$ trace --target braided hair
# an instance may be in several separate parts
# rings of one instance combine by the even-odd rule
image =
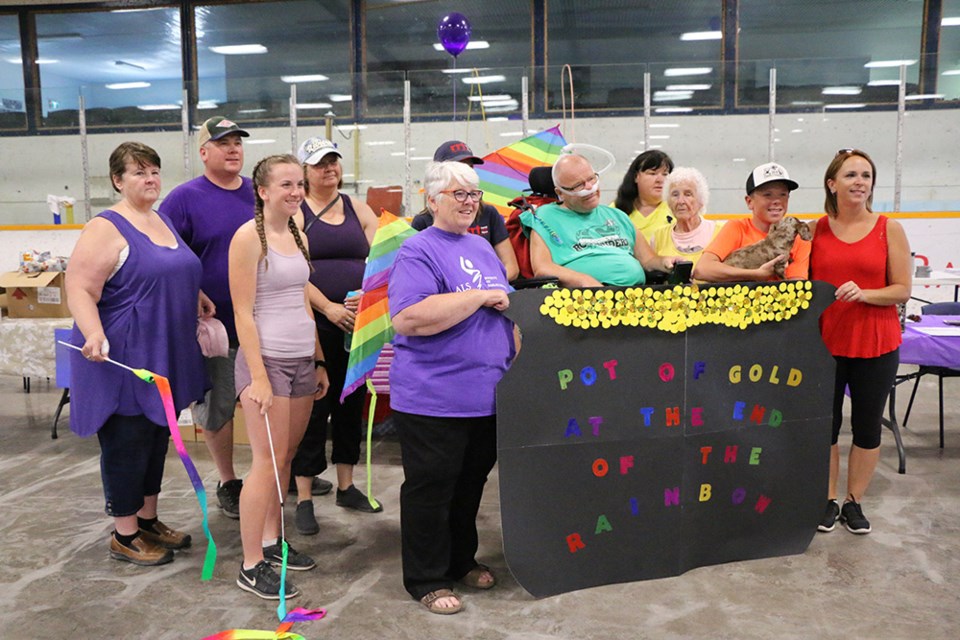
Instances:
[[[261,247],[261,258],[264,262],[265,271],[268,267],[267,256],[267,242],[264,227],[264,202],[259,193],[259,187],[266,187],[269,183],[269,178],[274,166],[281,164],[291,164],[299,167],[300,163],[297,158],[289,154],[279,154],[266,157],[259,161],[254,168],[252,178],[254,184],[255,202],[255,224]],[[296,244],[311,270],[313,269],[309,254],[304,244],[299,230],[292,216],[288,221],[288,228],[294,237]]]

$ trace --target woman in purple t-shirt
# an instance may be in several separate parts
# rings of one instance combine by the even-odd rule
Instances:
[[[235,364],[235,381],[251,443],[252,463],[240,495],[240,521],[243,561],[237,581],[238,587],[265,599],[280,599],[280,578],[272,567],[282,565],[284,541],[281,536],[281,498],[277,490],[288,487],[292,459],[305,430],[314,398],[326,393],[328,382],[307,291],[310,263],[305,238],[293,220],[303,198],[303,175],[298,161],[291,155],[276,155],[261,160],[254,169],[255,217],[237,230],[229,249],[229,282],[240,346]],[[316,566],[313,559],[287,546],[287,569],[308,570]],[[289,598],[300,594],[296,587],[288,583],[284,594]]]
[[[425,183],[428,204],[434,215],[434,224],[403,243],[391,274],[388,293],[392,321],[395,329],[395,357],[390,370],[391,402],[399,437],[405,478],[400,492],[403,579],[406,590],[434,614],[454,614],[462,609],[461,599],[451,589],[455,581],[479,590],[494,587],[496,580],[489,568],[475,561],[478,545],[476,520],[485,481],[496,460],[495,388],[514,355],[513,324],[501,314],[509,305],[506,270],[488,242],[468,232],[482,195],[475,170],[459,162],[441,162],[428,166]]]

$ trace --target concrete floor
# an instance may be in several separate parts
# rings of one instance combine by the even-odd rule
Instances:
[[[798,638],[957,639],[960,633],[960,431],[956,427],[960,406],[955,382],[949,381],[947,448],[941,453],[937,442],[935,382],[924,382],[905,438],[908,475],[897,475],[894,443],[887,433],[881,463],[864,507],[875,532],[857,537],[841,529],[816,536],[806,554],[701,568],[675,578],[600,587],[537,601],[519,587],[508,572],[500,545],[497,477],[491,477],[480,516],[481,560],[492,566],[501,584],[490,592],[464,592],[466,611],[451,617],[431,615],[404,593],[400,580],[398,495],[402,476],[397,442],[389,437],[374,441],[374,487],[386,510],[380,515],[357,514],[335,507],[332,495],[315,499],[322,533],[311,538],[290,534],[293,545],[317,557],[319,568],[292,576],[304,594],[289,605],[326,608],[327,619],[295,625],[293,630],[307,638],[392,639],[473,638],[527,640],[582,638]],[[109,519],[103,514],[96,439],[78,439],[63,426],[60,440],[49,439],[49,428],[60,390],[35,380],[31,394],[23,394],[19,378],[0,377],[0,565],[4,586],[0,590],[0,638],[94,639],[107,638],[197,639],[233,628],[272,630],[276,628],[275,604],[240,591],[234,583],[241,554],[237,523],[212,510],[211,527],[220,551],[213,581],[201,583],[202,536],[196,500],[181,464],[171,446],[159,509],[163,521],[194,534],[195,548],[178,554],[174,564],[146,569],[108,559]],[[217,482],[213,467],[203,444],[190,444],[189,449],[211,493]],[[237,447],[238,469],[247,467],[249,452]],[[292,507],[287,508],[287,523],[292,528]]]

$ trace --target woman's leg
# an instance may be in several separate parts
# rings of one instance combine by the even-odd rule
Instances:
[[[497,455],[496,438],[496,416],[479,418],[468,419],[466,427],[469,439],[463,458],[463,464],[451,504],[449,517],[451,537],[450,576],[458,580],[478,565],[475,558],[478,547],[478,536],[476,522],[484,487],[489,474],[495,463]]]
[[[857,359],[851,369],[850,381],[851,401],[851,422],[854,436],[848,462],[847,499],[859,503],[869,486],[879,459],[883,413],[899,364],[899,350],[875,358]]]

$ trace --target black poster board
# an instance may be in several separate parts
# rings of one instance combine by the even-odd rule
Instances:
[[[674,576],[696,567],[740,560],[802,553],[810,543],[823,512],[827,489],[833,388],[835,364],[819,337],[818,318],[833,299],[833,287],[822,282],[701,287],[657,287],[611,290],[606,306],[592,305],[579,291],[523,290],[511,294],[507,315],[518,324],[523,336],[522,351],[497,388],[500,493],[505,556],[515,578],[530,594],[541,597],[597,585]],[[643,315],[656,322],[650,292],[675,296],[655,304],[671,317],[659,319],[660,326],[602,326],[613,316],[625,323]],[[563,317],[595,320],[593,327],[562,326]]]

